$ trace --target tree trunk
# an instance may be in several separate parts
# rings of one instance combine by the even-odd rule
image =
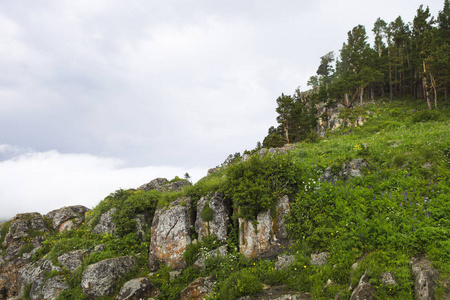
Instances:
[[[392,102],[393,98],[393,93],[392,78],[392,68],[390,64],[389,66],[389,77],[390,93],[390,99]]]
[[[289,137],[288,126],[286,122],[284,125],[284,128],[287,142],[287,144],[290,144]]]
[[[364,88],[361,88],[360,93],[360,105],[363,105],[363,100]]]
[[[437,99],[436,82],[434,78],[430,72],[430,75],[431,83],[434,93],[434,99],[435,107],[436,111],[438,109],[437,100]]]
[[[423,63],[423,71],[424,69],[422,81],[423,82],[424,96],[427,102],[429,110],[432,110],[431,99],[430,99],[428,90],[427,86],[426,69],[426,65],[424,60]]]

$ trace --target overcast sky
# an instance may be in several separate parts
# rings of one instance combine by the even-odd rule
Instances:
[[[63,206],[79,204],[92,207],[110,193],[120,188],[136,187],[157,177],[183,176],[187,171],[195,181],[207,174],[207,169],[219,165],[229,154],[253,149],[265,136],[269,127],[276,124],[275,101],[281,93],[292,94],[296,88],[307,89],[306,82],[316,72],[321,56],[330,51],[338,51],[346,40],[348,31],[358,24],[365,25],[369,34],[378,16],[389,22],[401,15],[404,21],[412,21],[419,5],[428,6],[435,17],[445,1],[389,0],[247,1],[243,0],[113,1],[85,0],[71,1],[1,0],[0,9],[0,219],[11,218],[15,213],[36,211],[44,213]]]

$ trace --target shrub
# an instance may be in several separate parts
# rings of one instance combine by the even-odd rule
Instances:
[[[249,270],[241,270],[230,275],[225,281],[221,287],[219,293],[218,298],[225,300],[231,300],[236,299],[243,296],[256,294],[262,291],[263,286],[256,276],[250,273]]]
[[[423,110],[416,112],[412,117],[412,121],[417,123],[418,122],[438,121],[439,117],[439,113],[437,111],[433,110]]]
[[[239,215],[245,219],[254,220],[258,213],[265,211],[274,207],[276,200],[281,196],[286,194],[290,195],[294,194],[301,180],[302,171],[297,163],[293,160],[289,154],[268,154],[265,156],[253,155],[249,160],[230,166],[226,170],[226,179],[224,185],[224,192],[232,201],[235,208],[239,209]]]

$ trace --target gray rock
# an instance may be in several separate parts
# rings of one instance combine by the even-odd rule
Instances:
[[[23,296],[22,291],[23,287],[28,284],[32,283],[30,294],[30,298],[33,300],[40,299],[41,289],[42,285],[44,282],[45,273],[48,273],[54,270],[58,271],[62,271],[61,267],[53,265],[51,261],[44,258],[41,258],[39,261],[32,263],[27,264],[25,267],[20,270],[19,282],[21,287],[20,296]]]
[[[44,276],[40,276],[33,281],[31,286],[29,296],[31,300],[41,300],[41,288],[44,283]]]
[[[183,300],[199,299],[203,299],[214,291],[215,284],[211,277],[201,277],[192,282],[191,284],[180,292],[180,299]]]
[[[368,163],[362,159],[358,158],[360,159],[355,159],[351,160],[348,164],[344,164],[342,174],[344,178],[348,179],[352,177],[361,177],[364,175],[361,170],[361,168],[366,167],[368,167]]]
[[[68,289],[69,287],[65,281],[64,276],[56,276],[46,280],[43,286],[41,291],[42,297],[43,300],[53,300],[64,290]]]
[[[190,198],[185,199],[178,199],[171,203],[169,207],[158,208],[154,215],[151,231],[151,239],[149,253],[149,266],[151,271],[157,270],[160,262],[171,266],[174,269],[180,269],[185,267],[185,263],[182,257],[182,254],[191,242],[190,229],[194,224],[189,212],[191,203]]]
[[[329,252],[322,252],[320,253],[315,253],[311,254],[310,263],[313,265],[323,265],[327,263],[328,253]]]
[[[106,248],[106,244],[98,244],[100,245],[96,245],[93,250],[93,252],[103,252]]]
[[[205,268],[205,262],[208,258],[219,257],[217,256],[226,257],[228,253],[226,244],[222,246],[213,250],[201,255],[201,257],[196,260],[193,265],[195,267],[199,269],[201,269]]]
[[[157,297],[160,293],[159,289],[150,282],[148,278],[142,277],[131,280],[127,282],[121,287],[117,300],[135,300],[146,299],[149,297]]]
[[[148,183],[144,184],[139,187],[140,190],[148,191],[161,188],[162,186],[166,185],[169,181],[165,178],[156,178]]]
[[[177,270],[173,270],[175,271],[170,271],[169,274],[169,281],[172,281],[179,277],[181,275],[181,271]]]
[[[284,219],[289,212],[289,204],[288,197],[283,197],[277,201],[276,215],[273,219],[269,210],[257,215],[256,223],[248,220],[239,219],[239,231],[240,253],[244,255],[247,258],[273,258],[284,250],[288,243]]]
[[[210,235],[216,235],[219,241],[225,242],[227,238],[227,231],[229,223],[230,205],[229,201],[224,199],[223,194],[216,192],[213,196],[209,195],[203,197],[198,201],[197,208],[197,215],[195,225],[195,229],[197,233],[200,241],[201,240],[208,235],[207,222],[203,221],[201,215],[202,212],[206,203],[209,203],[209,207],[214,211],[213,220],[209,222]]]
[[[76,206],[63,207],[57,210],[52,211],[45,215],[45,217],[52,220],[52,225],[53,229],[60,231],[65,231],[76,228],[80,226],[84,220],[85,213],[90,210],[86,207],[80,205]]]
[[[180,181],[175,181],[175,182],[164,185],[162,191],[166,191],[170,192],[175,191],[179,191],[183,189],[184,187],[192,185],[189,181],[185,180],[178,180]]]
[[[386,272],[382,274],[381,275],[381,279],[384,285],[392,286],[397,284],[397,283],[394,278],[393,274],[389,271],[390,272]]]
[[[111,295],[114,291],[117,280],[132,269],[136,262],[134,257],[128,256],[123,256],[104,260],[88,266],[82,274],[81,286],[84,294],[90,297],[95,297]]]
[[[295,260],[295,256],[293,255],[279,255],[275,264],[275,269],[277,270],[281,270],[285,269],[293,264]]]
[[[57,258],[58,262],[71,272],[73,272],[81,266],[83,262],[83,259],[87,257],[89,254],[89,250],[76,250],[64,254],[60,256]]]
[[[364,300],[362,299],[369,300],[376,300],[375,296],[375,292],[370,283],[368,283],[369,279],[369,277],[366,272],[365,272],[362,277],[361,277],[357,286],[353,291],[350,300]]]
[[[13,242],[29,236],[29,231],[31,230],[35,231],[46,232],[45,233],[49,231],[40,213],[27,213],[25,214],[19,214],[14,217],[11,221],[11,223],[7,233],[6,233],[3,244],[4,247],[8,246],[13,243]]]
[[[136,223],[136,232],[140,239],[143,241],[145,240],[145,232],[149,222],[149,217],[143,214],[138,214],[135,219]]]
[[[434,293],[435,280],[439,277],[439,272],[432,267],[432,263],[427,258],[421,257],[412,257],[410,261],[411,270],[415,280],[414,289],[415,299],[419,300],[423,300],[434,299],[433,295]]]
[[[335,177],[333,173],[332,174],[332,170],[331,167],[329,167],[325,169],[322,175],[322,179],[328,182],[335,180]]]
[[[107,212],[101,215],[99,222],[94,228],[91,233],[104,235],[107,234],[111,234],[115,233],[116,227],[115,223],[113,221],[113,215],[116,210],[116,208],[112,208]]]

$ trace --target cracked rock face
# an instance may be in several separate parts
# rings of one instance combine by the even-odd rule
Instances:
[[[149,253],[149,266],[152,271],[157,270],[159,263],[164,263],[169,265],[174,269],[180,269],[184,268],[186,264],[182,258],[182,254],[191,242],[190,233],[190,229],[193,224],[191,216],[189,215],[190,199],[178,199],[171,203],[169,207],[160,208],[156,210],[153,220],[151,231],[151,239]]]
[[[136,263],[134,257],[128,256],[123,256],[104,260],[88,266],[84,271],[82,275],[81,286],[84,294],[92,298],[97,297],[111,295],[114,291],[117,280],[132,269]]]
[[[439,276],[439,272],[432,267],[432,262],[425,258],[420,258],[412,257],[410,263],[411,269],[415,280],[414,289],[415,299],[422,300],[434,299],[434,291],[435,281]]]
[[[285,196],[278,200],[276,211],[276,215],[273,219],[270,211],[268,211],[258,214],[256,225],[252,221],[241,219],[239,219],[239,233],[240,251],[246,258],[271,258],[282,252],[284,248],[288,243],[285,225],[285,218],[289,211],[289,200],[287,196]]]
[[[114,222],[113,221],[113,215],[116,210],[116,208],[112,208],[107,212],[101,215],[99,223],[96,225],[92,231],[92,233],[105,235],[106,234],[112,234],[116,231],[116,226]]]
[[[69,287],[65,281],[64,276],[60,275],[61,276],[56,276],[46,280],[43,286],[41,291],[42,297],[43,300],[53,300],[64,290],[68,289]]]
[[[208,235],[208,226],[207,222],[203,221],[201,215],[204,207],[208,202],[210,207],[213,211],[213,220],[209,222],[209,229],[211,235],[216,235],[219,241],[225,242],[227,237],[227,232],[229,221],[229,217],[230,205],[228,201],[224,199],[223,194],[219,193],[215,193],[212,197],[210,195],[203,197],[198,201],[197,208],[197,215],[195,225],[195,229],[197,233],[200,241],[204,237]]]

